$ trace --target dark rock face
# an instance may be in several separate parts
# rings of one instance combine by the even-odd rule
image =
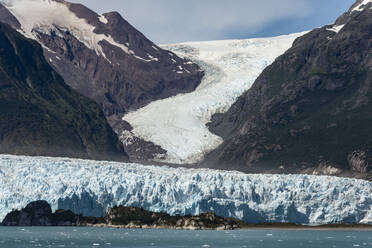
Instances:
[[[8,214],[3,221],[3,225],[8,226],[52,226],[52,211],[50,206],[47,202],[43,201],[37,201],[29,204],[23,209],[21,211],[16,210]]]
[[[15,210],[8,214],[7,214],[2,223],[3,226],[85,226],[89,224],[95,224],[103,222],[103,218],[87,217],[82,217],[84,216],[74,214],[72,211],[58,210],[53,214],[49,204],[45,201],[35,201],[27,205],[24,209],[20,210]]]
[[[316,170],[321,174],[334,174],[370,178],[371,155],[372,139],[372,3],[368,4],[363,11],[350,11],[362,1],[358,1],[350,10],[337,20],[336,25],[345,25],[338,33],[331,30],[332,26],[327,26],[314,30],[295,41],[292,48],[280,57],[259,76],[252,88],[241,97],[225,115],[215,115],[209,129],[224,138],[226,142],[208,156],[203,166],[242,170],[248,172],[299,173],[312,173]]]
[[[116,135],[107,122],[104,115],[97,104],[76,92],[66,85],[63,80],[49,65],[44,58],[41,46],[35,42],[25,38],[6,24],[0,24],[0,149],[0,153],[23,155],[48,156],[64,156],[81,158],[128,161],[128,157],[125,152]]]
[[[372,162],[371,164],[372,159],[371,157],[367,157],[372,155],[372,152],[370,151],[354,151],[348,155],[348,160],[350,168],[354,171],[361,173],[370,173],[372,169]]]

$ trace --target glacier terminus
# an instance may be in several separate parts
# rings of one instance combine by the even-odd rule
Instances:
[[[116,205],[139,206],[151,211],[164,212],[174,215],[197,214],[208,211],[213,211],[218,215],[226,217],[234,217],[250,223],[265,222],[289,222],[305,224],[352,223],[372,223],[372,182],[362,180],[323,176],[299,175],[278,175],[246,174],[234,171],[222,171],[207,169],[193,169],[147,166],[131,163],[122,163],[64,158],[32,157],[7,155],[0,155],[0,220],[13,209],[19,209],[36,200],[46,200],[51,204],[53,209],[66,209],[88,216],[103,216],[108,209]]]

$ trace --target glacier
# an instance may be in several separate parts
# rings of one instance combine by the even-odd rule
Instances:
[[[121,133],[121,141],[129,141],[133,135],[160,146],[167,151],[166,156],[157,158],[158,161],[176,164],[192,164],[201,161],[206,153],[214,149],[222,143],[222,139],[209,131],[206,125],[210,120],[213,114],[226,112],[239,96],[249,89],[261,72],[279,56],[292,46],[293,41],[307,32],[299,33],[269,38],[261,38],[241,40],[230,40],[199,42],[192,42],[168,45],[163,45],[162,48],[170,50],[179,56],[191,60],[196,63],[205,71],[205,75],[200,85],[192,92],[153,102],[138,110],[127,113],[123,119],[131,124],[133,128],[132,133],[125,132]],[[178,73],[184,73],[181,69]]]
[[[238,218],[250,223],[263,222],[293,222],[305,224],[321,224],[342,222],[351,223],[372,223],[372,182],[361,180],[324,176],[302,175],[276,175],[246,174],[234,171],[222,171],[207,169],[197,169],[148,166],[131,163],[122,163],[64,158],[33,157],[6,155],[0,155],[0,221],[13,209],[19,209],[36,200],[46,200],[52,205],[53,211],[60,208],[91,216],[102,216],[110,208],[116,205],[136,206],[158,212],[162,211],[173,215],[196,214],[207,211],[212,211],[221,216]]]

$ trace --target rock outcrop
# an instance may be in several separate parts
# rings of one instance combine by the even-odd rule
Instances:
[[[22,210],[14,210],[6,216],[2,223],[3,226],[92,226],[105,227],[128,228],[154,228],[177,229],[197,230],[208,229],[214,229],[227,230],[240,228],[244,223],[235,219],[218,217],[213,213],[206,213],[195,216],[173,216],[163,213],[158,213],[146,211],[142,208],[128,207],[121,206],[110,209],[104,218],[90,217],[74,214],[72,211],[58,210],[53,214],[49,204],[45,201],[36,201],[29,204]]]
[[[297,39],[289,50],[263,71],[252,87],[235,103],[227,113],[214,116],[210,129],[215,133],[224,138],[224,144],[207,156],[203,166],[227,169],[236,169],[247,172],[290,173],[317,173],[358,177],[371,179],[372,112],[372,2],[358,1],[332,25],[316,29]]]
[[[45,201],[35,201],[27,205],[24,209],[20,210],[14,210],[6,216],[2,223],[3,226],[85,226],[89,224],[91,225],[103,222],[103,218],[85,217],[81,215],[75,215],[72,211],[58,210],[54,213],[53,213],[49,204]]]
[[[180,229],[194,230],[215,229],[227,230],[240,228],[243,222],[230,218],[217,217],[214,213],[205,213],[195,216],[188,215],[186,216],[171,216],[165,213],[159,213],[147,211],[141,208],[127,207],[119,206],[121,207],[115,207],[110,210],[105,217],[106,225],[127,228],[157,228]]]

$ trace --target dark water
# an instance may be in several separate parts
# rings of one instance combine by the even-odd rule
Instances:
[[[94,228],[62,228],[58,227],[48,228],[18,228],[0,227],[0,248],[29,248],[34,247],[81,248],[92,247],[96,248],[147,247],[170,247],[174,248],[181,247],[199,247],[203,248],[212,247],[230,248],[228,247],[251,248],[255,247],[264,248],[272,248],[279,247],[287,248],[312,247],[327,248],[372,247],[372,231],[326,231],[322,230],[318,231],[302,230],[249,230],[227,231],[184,231],[162,230],[138,230],[116,229]]]

